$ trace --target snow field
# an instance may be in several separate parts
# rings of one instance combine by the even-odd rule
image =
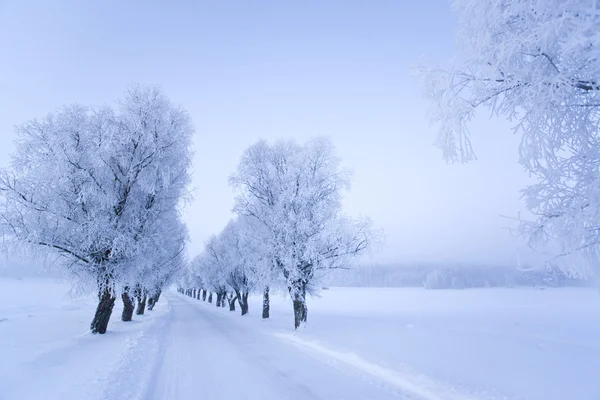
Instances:
[[[555,400],[600,398],[600,383],[596,377],[600,367],[600,295],[596,289],[569,288],[544,290],[523,288],[508,289],[426,290],[419,288],[334,288],[322,292],[322,297],[309,299],[307,327],[293,334],[296,340],[308,341],[307,351],[317,346],[350,358],[346,364],[355,364],[354,357],[374,365],[396,373],[436,395],[441,390],[447,399],[454,398]],[[272,305],[272,320],[263,325],[276,332],[292,332],[292,313],[289,301],[277,299]],[[260,322],[260,297],[253,297],[251,301],[249,320]]]
[[[600,393],[597,372],[600,368],[600,295],[593,289],[490,289],[429,291],[416,289],[333,288],[308,302],[308,324],[294,332],[290,300],[273,294],[270,320],[260,319],[260,296],[251,297],[249,315],[240,318],[238,306],[236,312],[168,291],[153,310],[127,323],[120,322],[121,303],[117,303],[106,336],[91,335],[87,330],[96,303],[95,295],[71,300],[67,295],[69,285],[45,281],[0,279],[0,385],[3,399],[185,399],[200,395],[266,399],[395,398],[430,400],[512,399],[517,400],[599,399]]]

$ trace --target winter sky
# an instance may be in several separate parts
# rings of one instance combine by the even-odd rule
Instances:
[[[190,254],[198,253],[208,235],[219,232],[229,219],[234,197],[226,179],[234,170],[243,150],[260,138],[304,140],[317,135],[330,135],[344,164],[355,171],[353,188],[344,201],[349,214],[370,216],[386,235],[384,243],[369,261],[473,261],[495,263],[515,263],[515,244],[504,227],[511,223],[499,215],[515,215],[524,207],[518,193],[528,177],[517,164],[518,138],[513,136],[507,123],[480,115],[472,126],[478,161],[467,165],[447,165],[433,144],[435,131],[426,118],[427,106],[410,68],[418,62],[445,63],[453,55],[455,18],[446,0],[410,1],[187,1],[160,2],[156,1],[36,1],[0,0],[0,165],[7,165],[14,137],[13,126],[69,103],[97,104],[113,102],[131,81],[160,84],[168,96],[188,110],[196,126],[194,179],[195,199],[184,211],[191,235]]]

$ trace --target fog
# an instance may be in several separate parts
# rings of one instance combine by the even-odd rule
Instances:
[[[467,165],[448,165],[442,159],[442,154],[433,145],[436,130],[429,123],[419,83],[410,70],[417,62],[442,63],[452,55],[454,19],[446,0],[422,2],[381,1],[375,7],[368,2],[304,2],[294,5],[281,2],[241,3],[178,1],[166,7],[144,2],[82,2],[76,1],[0,2],[0,136],[0,164],[7,165],[15,136],[12,127],[69,103],[100,104],[114,101],[130,81],[160,84],[168,96],[188,110],[195,124],[194,199],[184,210],[191,237],[190,256],[199,252],[206,237],[221,230],[231,216],[233,193],[227,182],[245,148],[261,138],[305,140],[314,136],[330,136],[345,166],[354,170],[353,187],[344,200],[348,214],[369,216],[385,233],[385,240],[366,262],[440,261],[515,264],[518,250],[506,227],[512,222],[500,215],[516,216],[524,208],[519,192],[529,179],[517,162],[518,137],[514,137],[506,122],[478,115],[473,125],[474,143],[479,160]],[[522,249],[518,255],[523,259],[536,259]]]

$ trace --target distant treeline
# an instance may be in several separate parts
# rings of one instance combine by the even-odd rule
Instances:
[[[429,289],[455,289],[493,287],[554,287],[589,286],[592,282],[584,277],[574,276],[553,264],[547,263],[539,268],[519,268],[503,266],[495,266],[471,264],[455,264],[451,265],[429,264],[385,265],[367,265],[348,270],[335,271],[327,279],[328,285],[333,286],[384,287],[423,287]]]

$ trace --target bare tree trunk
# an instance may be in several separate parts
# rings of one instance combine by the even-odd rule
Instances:
[[[108,287],[99,292],[99,303],[96,310],[95,315],[91,323],[90,328],[92,333],[96,333],[103,334],[106,332],[108,323],[115,303],[115,298]]]
[[[242,316],[247,314],[249,310],[248,297],[248,291],[244,291],[242,294],[242,298],[241,313]]]
[[[270,305],[269,290],[269,286],[264,289],[263,297],[262,318],[265,319],[269,318],[270,314]]]
[[[220,307],[221,306],[222,296],[221,292],[217,292],[216,295],[217,296],[216,299],[216,307]]]
[[[293,301],[294,315],[294,319],[295,329],[299,328],[302,323],[307,321],[307,307],[304,299],[300,296],[296,296]]]
[[[248,291],[242,291],[240,294],[240,291],[236,291],[236,293],[241,310],[241,314],[242,316],[247,314],[249,309],[248,300]]]
[[[134,303],[132,298],[129,294],[129,287],[125,287],[121,297],[122,297],[123,304],[124,306],[121,319],[126,322],[131,321],[134,310]]]
[[[146,305],[147,297],[145,293],[142,295],[138,295],[138,299],[136,311],[136,315],[144,315]]]
[[[237,295],[235,298],[231,292],[228,296],[229,310],[231,311],[235,311],[235,304],[237,297]]]
[[[292,287],[288,288],[293,299],[294,321],[295,329],[298,329],[303,322],[306,323],[307,321],[306,289],[306,284],[303,282],[294,282]]]
[[[212,303],[213,293],[214,292],[210,292],[208,298],[208,302],[211,303]]]
[[[221,307],[223,307],[224,308],[226,304],[227,294],[227,292],[225,291],[221,293]]]
[[[158,290],[157,292],[148,298],[148,308],[149,310],[153,310],[154,307],[159,300],[161,294],[161,290]]]
[[[203,289],[202,292],[202,300],[205,301],[206,301],[207,294],[207,290],[205,289]]]

